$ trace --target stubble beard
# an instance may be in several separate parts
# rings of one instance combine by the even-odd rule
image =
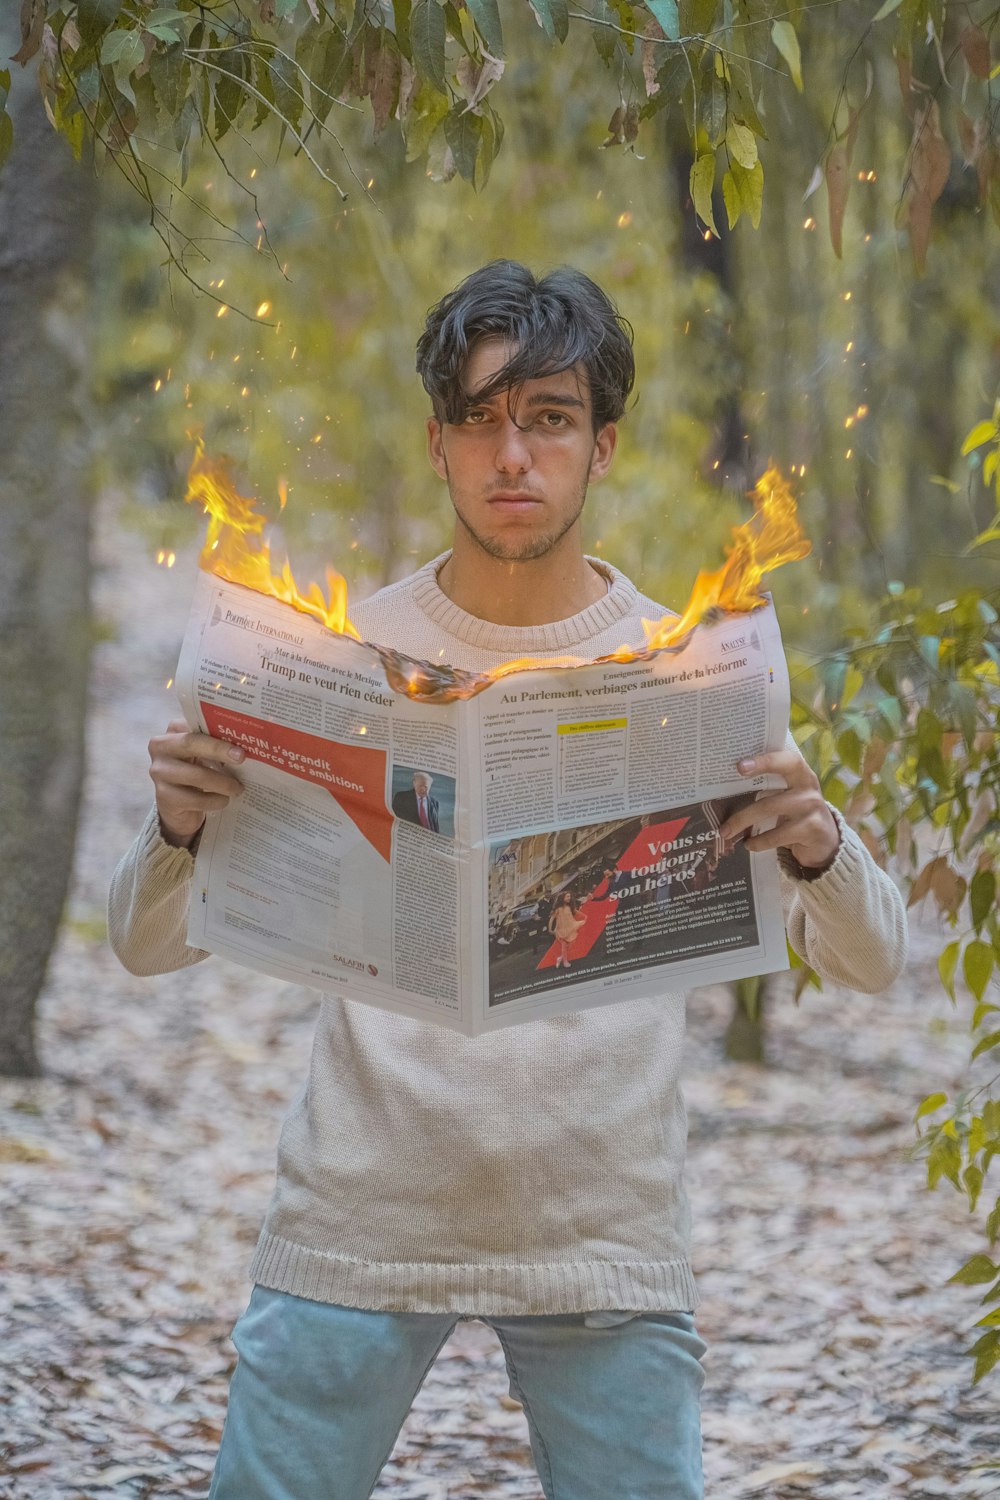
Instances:
[[[457,519],[468,536],[492,559],[508,562],[523,562],[541,559],[550,553],[579,520],[586,498],[588,485],[585,477],[581,484],[574,513],[556,530],[540,536],[512,537],[507,538],[484,535],[476,530],[461,512],[456,502],[449,472],[448,477],[449,491]]]

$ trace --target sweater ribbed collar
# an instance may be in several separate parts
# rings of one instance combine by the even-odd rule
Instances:
[[[604,560],[587,556],[587,560],[609,584],[607,594],[584,610],[565,619],[542,625],[518,627],[501,625],[469,614],[450,600],[439,585],[438,574],[451,555],[450,549],[421,567],[411,578],[413,601],[437,626],[456,638],[472,646],[519,656],[564,650],[596,637],[619,621],[636,612],[638,592],[634,584],[622,573]]]

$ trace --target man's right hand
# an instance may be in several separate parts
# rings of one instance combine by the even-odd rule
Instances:
[[[190,847],[205,822],[206,813],[224,810],[234,795],[241,795],[243,788],[231,768],[245,759],[245,752],[239,747],[208,735],[190,730],[184,721],[172,721],[163,735],[149,741],[150,775],[155,787],[156,803],[162,834],[167,843],[180,847]]]

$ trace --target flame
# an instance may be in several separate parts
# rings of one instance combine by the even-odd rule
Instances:
[[[749,521],[734,529],[725,564],[713,572],[700,570],[687,606],[680,617],[665,616],[657,625],[644,620],[648,649],[655,650],[673,645],[697,625],[709,611],[748,612],[766,602],[758,587],[764,574],[788,562],[804,558],[811,550],[811,545],[799,527],[794,497],[778,469],[771,467],[761,476],[751,494],[754,502],[754,515]]]
[[[298,589],[287,558],[279,573],[272,569],[269,544],[262,535],[267,519],[255,510],[255,499],[240,495],[225,460],[208,460],[199,437],[188,477],[185,501],[201,503],[209,518],[205,544],[199,559],[200,566],[215,575],[280,600],[309,615],[333,631],[361,639],[347,615],[347,586],[343,577],[331,568],[326,569],[327,597],[318,583],[310,583],[305,594]]]
[[[771,467],[761,477],[751,493],[755,515],[734,530],[724,565],[714,571],[700,570],[685,611],[679,616],[667,615],[658,622],[643,621],[645,646],[623,646],[596,659],[567,656],[515,659],[485,672],[468,671],[440,662],[431,664],[379,644],[367,643],[380,660],[391,688],[416,700],[441,703],[470,698],[512,673],[615,662],[624,664],[649,659],[659,650],[682,651],[691,632],[703,621],[711,621],[721,613],[745,613],[766,603],[759,586],[764,575],[785,563],[805,557],[812,547],[799,526],[794,498],[780,471]],[[297,587],[287,559],[278,574],[272,569],[268,544],[262,536],[267,519],[255,510],[255,499],[240,495],[225,461],[206,458],[202,441],[197,439],[185,500],[201,502],[209,518],[206,541],[199,560],[206,571],[292,605],[337,633],[361,639],[347,615],[347,587],[344,578],[330,567],[326,571],[328,599],[315,581],[304,594]],[[287,498],[287,484],[279,481],[282,510]]]

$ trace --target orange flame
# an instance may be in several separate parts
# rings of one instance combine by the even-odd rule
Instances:
[[[804,558],[811,550],[811,545],[799,526],[795,501],[788,484],[776,468],[771,467],[760,478],[751,493],[754,503],[754,515],[749,521],[734,529],[732,544],[726,549],[727,562],[714,572],[700,570],[687,606],[680,617],[665,616],[657,625],[644,621],[648,648],[654,650],[673,645],[703,620],[708,611],[747,612],[766,602],[758,587],[764,574],[788,562]]]
[[[726,561],[717,571],[699,571],[688,605],[680,616],[666,615],[658,622],[643,621],[646,638],[645,646],[623,646],[595,661],[626,663],[650,659],[657,650],[681,651],[692,629],[721,612],[748,612],[766,603],[759,586],[764,575],[785,563],[805,557],[812,547],[799,526],[793,495],[779,471],[772,467],[760,478],[752,492],[754,517],[734,530]],[[185,500],[201,502],[209,518],[206,542],[199,560],[204,570],[285,602],[313,617],[335,632],[361,639],[347,615],[347,587],[344,578],[330,567],[326,571],[329,603],[318,583],[311,583],[305,595],[298,589],[287,560],[277,575],[271,567],[269,547],[263,536],[266,518],[254,510],[254,499],[240,495],[225,460],[207,460],[201,439],[197,439]],[[381,661],[391,687],[419,701],[443,703],[472,697],[497,681],[516,672],[581,666],[592,660],[571,656],[515,659],[485,672],[472,672],[441,663],[424,662],[378,644],[368,643]],[[284,479],[279,486],[282,510],[288,494]]]
[[[279,574],[272,569],[269,544],[262,535],[267,519],[255,510],[255,499],[240,495],[226,461],[206,459],[203,442],[199,437],[188,477],[185,501],[201,503],[209,518],[205,545],[199,559],[200,566],[215,575],[280,600],[309,615],[333,631],[361,639],[347,615],[347,587],[344,578],[329,567],[326,571],[328,599],[318,582],[310,583],[305,594],[298,589],[287,558]],[[282,480],[281,503],[283,509],[286,491]]]

